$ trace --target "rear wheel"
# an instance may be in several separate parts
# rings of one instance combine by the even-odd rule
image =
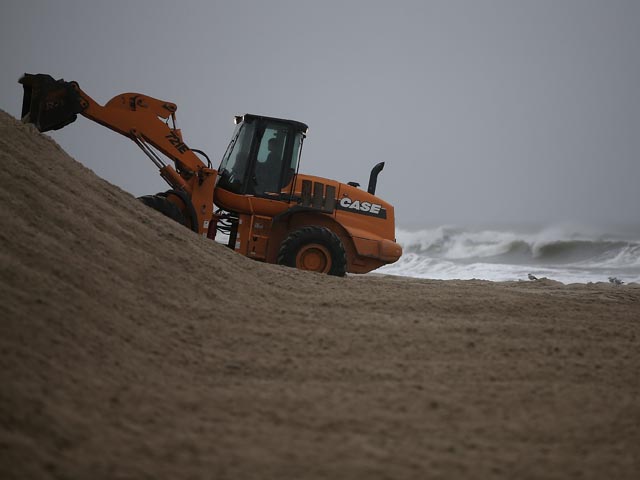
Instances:
[[[185,216],[177,205],[169,200],[163,194],[157,194],[155,195],[148,195],[137,198],[145,205],[161,213],[171,219],[184,226],[189,226]]]
[[[345,276],[347,263],[345,250],[340,240],[336,234],[325,227],[307,226],[294,231],[282,242],[277,259],[277,263],[295,268],[338,276]]]

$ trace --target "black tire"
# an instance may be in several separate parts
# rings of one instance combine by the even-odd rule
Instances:
[[[277,263],[281,265],[343,277],[346,272],[347,262],[345,249],[339,237],[328,228],[315,226],[307,226],[291,232],[282,243],[277,258]]]
[[[184,226],[188,227],[188,223],[185,216],[177,205],[169,200],[162,194],[157,194],[155,195],[148,195],[137,198],[145,205],[161,213],[171,219]]]

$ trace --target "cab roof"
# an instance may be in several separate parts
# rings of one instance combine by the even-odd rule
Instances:
[[[304,123],[298,121],[287,119],[266,116],[246,113],[247,114],[235,116],[235,120],[236,124],[242,121],[264,120],[269,121],[274,121],[280,123],[284,123],[292,126],[296,130],[300,131],[306,135],[309,127]]]

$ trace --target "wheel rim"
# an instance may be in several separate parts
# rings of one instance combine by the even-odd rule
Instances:
[[[331,255],[328,249],[324,245],[314,243],[303,246],[298,252],[296,256],[296,267],[300,269],[318,272],[321,273],[327,273],[331,268],[332,263],[331,259]]]

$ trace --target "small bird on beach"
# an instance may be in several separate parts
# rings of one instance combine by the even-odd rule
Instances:
[[[625,283],[621,280],[615,277],[608,277],[609,282],[615,285],[621,285]]]
[[[532,281],[537,280],[538,280],[538,278],[530,273],[528,275],[528,279]]]

